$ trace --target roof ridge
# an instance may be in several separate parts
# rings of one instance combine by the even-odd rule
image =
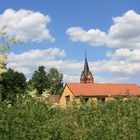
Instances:
[[[74,82],[70,82],[65,84],[86,84],[84,85],[89,84],[94,84],[92,85],[101,84],[113,84],[116,85],[114,84],[119,85],[126,85],[124,84],[129,85],[138,85],[135,83],[82,83]]]

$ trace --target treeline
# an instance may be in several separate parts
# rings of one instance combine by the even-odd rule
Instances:
[[[139,98],[135,97],[128,97],[128,100],[124,101],[121,97],[116,98],[112,101],[101,103],[95,104],[88,102],[88,104],[83,104],[79,107],[76,106],[76,104],[71,107],[64,109],[54,107],[53,108],[51,104],[43,102],[39,102],[28,96],[23,97],[19,98],[14,106],[7,106],[7,102],[0,102],[0,140],[20,140],[18,139],[26,140],[121,140],[119,139],[128,140],[138,140],[140,137],[140,103]]]
[[[15,103],[18,96],[22,96],[25,94],[31,93],[31,92],[35,91],[36,95],[40,95],[44,93],[45,91],[50,94],[57,95],[61,94],[61,93],[63,86],[63,75],[55,68],[51,68],[47,74],[44,66],[39,66],[38,70],[35,71],[32,76],[30,80],[27,82],[26,78],[23,73],[18,72],[11,69],[7,69],[6,67],[7,61],[8,52],[9,48],[11,48],[12,45],[21,43],[21,41],[14,38],[9,38],[6,33],[6,26],[4,26],[0,28],[0,100],[10,102],[11,104]]]
[[[46,74],[45,67],[43,66],[39,66],[38,70],[35,71],[29,81],[27,81],[25,75],[22,73],[15,71],[11,69],[7,69],[4,73],[0,74],[0,99],[3,101],[7,101],[11,103],[12,104],[16,102],[17,98],[17,97],[22,96],[26,94],[31,94],[29,93],[35,91],[35,93],[37,96],[42,94],[46,91],[48,94],[55,95],[60,95],[63,87],[63,75],[55,68],[51,68]]]

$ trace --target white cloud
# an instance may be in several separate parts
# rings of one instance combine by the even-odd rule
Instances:
[[[12,68],[18,71],[22,72],[29,78],[38,67],[38,66],[43,65],[46,67],[46,71],[47,71],[52,67],[56,67],[64,76],[64,81],[67,82],[79,82],[81,72],[83,69],[84,62],[83,61],[73,60],[68,60],[64,58],[66,56],[65,51],[58,48],[48,48],[50,49],[42,50],[30,50],[30,51],[19,54],[11,53],[8,58],[8,64],[7,66]],[[138,61],[139,50],[135,50],[119,49],[121,50],[117,50],[114,52],[107,53],[107,55],[108,59],[101,60],[99,61],[89,62],[90,69],[92,72],[94,76],[95,80],[95,82],[112,82],[110,83],[117,82],[140,82],[139,78],[137,79],[140,74],[140,61]],[[121,54],[125,54],[124,55],[123,59]]]
[[[74,60],[63,60],[63,59],[66,55],[64,50],[60,50],[59,48],[47,48],[49,49],[41,50],[32,50],[20,54],[10,53],[8,57],[8,62],[7,67],[10,68],[11,68],[17,71],[22,72],[26,75],[27,78],[30,78],[34,71],[37,70],[38,66],[42,65],[46,67],[46,71],[47,71],[52,67],[53,67],[57,68],[60,72],[64,74],[64,81],[67,82],[72,82],[79,81],[79,77],[82,69],[83,67],[83,62]]]
[[[25,73],[27,75],[31,75],[32,72],[37,69],[38,66],[43,65],[50,68],[50,67],[61,66],[62,61],[57,60],[56,62],[56,58],[59,57],[65,57],[65,53],[64,50],[60,50],[59,48],[48,48],[50,49],[42,50],[31,50],[27,52],[22,53],[20,54],[10,53],[8,57],[8,64],[7,66],[21,72]]]
[[[85,42],[92,46],[100,46],[105,44],[110,47],[123,48],[140,48],[140,27],[139,29],[140,21],[140,14],[137,13],[132,10],[129,10],[123,15],[119,17],[114,17],[113,20],[113,26],[112,24],[107,32],[104,32],[98,29],[90,29],[87,31],[83,29],[80,27],[72,27],[68,29],[67,30],[66,32],[69,36],[72,41],[76,41]]]
[[[99,61],[94,63],[93,64],[95,71],[101,74],[101,73],[105,72],[109,74],[113,74],[112,75],[121,77],[123,76],[125,77],[126,75],[129,79],[129,77],[132,78],[140,74],[140,62],[138,63],[133,62],[135,63],[133,63],[125,61],[119,60],[121,61],[113,60],[101,60],[103,61]]]
[[[139,29],[140,21],[140,14],[138,14],[132,10],[130,10],[123,15],[124,16],[118,17],[113,18],[113,23],[114,23],[110,28],[108,34],[108,38],[107,45],[114,47],[119,47],[119,48],[123,47],[130,48],[140,48],[140,27]]]
[[[67,29],[66,33],[69,35],[71,40],[76,42],[79,41],[83,42],[88,43],[91,45],[96,46],[104,45],[106,39],[106,35],[103,31],[102,33],[99,29],[91,29],[87,31],[84,30],[80,27],[72,27],[68,29]]]
[[[138,62],[139,64],[140,60],[140,50],[138,49],[131,50],[126,48],[121,48],[123,49],[118,49],[114,52],[108,52],[107,55],[110,59],[111,57],[111,60],[122,60],[128,62],[134,63],[135,61],[135,63]]]
[[[30,10],[25,10],[23,9],[16,11],[12,9],[6,9],[3,14],[0,14],[0,28],[3,28],[1,27],[6,26],[5,32],[6,31],[8,37],[14,37],[23,41],[35,41],[39,42],[44,40],[53,41],[54,41],[54,39],[50,34],[48,28],[46,27],[51,21],[51,20],[50,16],[46,15],[43,14],[39,12],[35,12]]]

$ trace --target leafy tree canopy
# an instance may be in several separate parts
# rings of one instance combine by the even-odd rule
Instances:
[[[13,69],[8,69],[7,72],[1,74],[0,86],[1,88],[1,96],[2,100],[5,100],[16,101],[17,94],[19,94],[20,92],[20,94],[25,92],[26,88],[26,79],[23,73],[22,73],[15,71],[11,70]]]
[[[51,68],[49,71],[49,73],[47,75],[48,78],[51,86],[50,89],[51,94],[56,95],[62,94],[61,93],[63,86],[63,75],[60,73],[59,72],[56,68]]]

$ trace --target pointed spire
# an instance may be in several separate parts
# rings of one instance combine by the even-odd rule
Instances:
[[[84,69],[81,74],[80,82],[83,83],[89,83],[93,82],[93,78],[92,74],[89,69],[87,58],[87,53],[85,48],[85,56]]]
[[[85,48],[85,58],[84,69],[84,73],[86,77],[87,73],[88,75],[89,69],[87,58],[87,53]]]

